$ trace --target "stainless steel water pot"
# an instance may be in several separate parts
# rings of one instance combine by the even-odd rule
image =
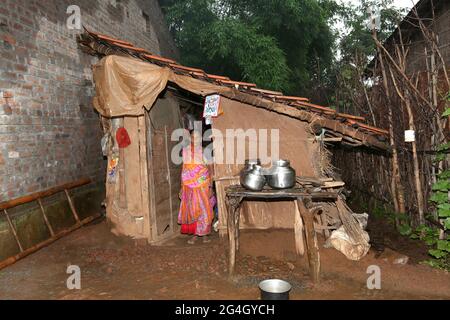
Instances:
[[[240,182],[243,187],[250,190],[255,191],[261,191],[266,183],[266,179],[263,173],[262,172],[262,168],[260,165],[254,164],[253,165],[252,169],[248,170],[244,169],[241,173],[240,178]]]
[[[286,189],[294,187],[296,182],[296,174],[294,169],[290,166],[290,162],[287,160],[278,160],[274,161],[268,175],[266,176],[268,185],[275,189]]]

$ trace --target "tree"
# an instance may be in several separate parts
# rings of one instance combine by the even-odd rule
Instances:
[[[364,73],[367,66],[375,56],[376,50],[376,46],[373,40],[371,30],[368,25],[369,23],[369,9],[376,9],[375,15],[379,14],[379,20],[380,24],[377,30],[377,37],[380,42],[384,42],[393,32],[406,13],[405,9],[396,8],[393,4],[393,0],[362,0],[357,4],[350,3],[339,7],[335,14],[339,18],[341,34],[338,37],[336,46],[338,58],[332,69],[328,71],[329,83],[329,104],[339,110],[350,113],[355,113],[369,115],[372,123],[376,125],[370,103],[367,99],[367,93],[370,88],[370,83],[364,82]]]
[[[372,37],[371,29],[368,26],[370,14],[368,10],[375,9],[375,15],[379,15],[379,20],[380,24],[377,31],[377,36],[380,42],[384,42],[393,32],[406,13],[406,10],[398,8],[393,5],[394,0],[363,0],[356,5],[350,4],[341,7],[339,14],[342,18],[345,28],[349,31],[342,36],[339,42],[339,47],[341,55],[341,61],[345,63],[351,62],[356,55],[360,58],[364,58],[366,64],[373,58],[376,51],[376,47]]]
[[[170,29],[180,50],[182,63],[202,68],[208,72],[226,75],[233,79],[254,82],[263,88],[283,91],[287,94],[307,94],[313,87],[314,80],[327,72],[333,61],[334,36],[328,24],[333,15],[334,0],[288,0],[284,1],[268,0],[160,0],[166,15]]]

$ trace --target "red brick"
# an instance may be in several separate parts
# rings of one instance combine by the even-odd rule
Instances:
[[[2,37],[2,40],[12,45],[15,45],[16,44],[16,40],[13,36],[6,34],[5,33]]]
[[[5,16],[9,15],[9,11],[5,8],[0,6],[0,14],[7,15]]]
[[[13,98],[14,95],[13,94],[11,91],[4,91],[3,94],[3,98],[8,99]]]
[[[17,23],[15,23],[13,27],[14,27],[14,29],[21,31],[23,30],[23,26]]]
[[[16,70],[19,71],[23,72],[27,71],[27,67],[24,65],[20,64],[16,64],[15,67]]]
[[[12,113],[12,108],[7,104],[5,104],[1,106],[0,110],[3,110],[3,114],[7,115],[11,115]]]

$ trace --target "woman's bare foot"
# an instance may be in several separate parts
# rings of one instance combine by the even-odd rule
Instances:
[[[196,240],[197,240],[197,236],[193,236],[192,238],[187,241],[187,243],[192,245],[195,244]]]
[[[211,241],[208,236],[204,236],[202,237],[203,243],[210,243]]]

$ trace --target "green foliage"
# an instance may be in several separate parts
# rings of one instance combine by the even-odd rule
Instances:
[[[446,270],[450,270],[450,263],[448,257],[447,258],[447,259],[440,258],[438,259],[430,259],[423,262],[422,263],[430,266],[434,268]]]
[[[386,212],[383,207],[378,205],[376,203],[371,211],[371,214],[373,214],[375,218],[379,219],[385,217],[386,213]],[[368,205],[364,203],[362,206],[364,211],[366,211],[366,213],[369,209]]]
[[[441,179],[440,179],[433,185],[432,190],[435,191],[441,191],[445,192],[449,190],[447,189],[450,189],[450,181]]]
[[[432,246],[436,244],[437,239],[439,235],[439,231],[438,230],[425,225],[420,225],[411,233],[410,238],[412,239],[416,239],[424,241],[428,246]]]
[[[283,1],[271,0],[160,0],[171,30],[181,54],[181,63],[202,68],[208,72],[225,75],[237,80],[255,82],[259,87],[277,90],[281,90],[286,93],[301,94],[310,89],[315,78],[325,74],[328,67],[332,65],[333,57],[334,36],[328,24],[336,5],[334,0],[287,0]]]
[[[444,110],[444,114],[443,112],[442,117],[445,117],[450,116],[450,107],[448,107]],[[450,92],[448,92],[447,95],[446,99],[449,103],[450,101]],[[447,104],[448,106],[448,103]]]
[[[429,249],[429,254],[434,257],[434,258],[439,259],[447,257],[448,253],[444,251],[439,249],[431,249],[430,251]]]
[[[445,117],[450,116],[450,108],[446,108],[443,114],[442,113],[442,117]],[[450,100],[450,98],[446,98],[448,99],[449,102]]]
[[[449,142],[442,144],[438,146],[437,150],[440,151],[444,151],[450,149],[450,142]]]
[[[404,225],[408,224],[408,218],[406,215],[393,212],[389,210],[387,210],[381,205],[375,204],[371,211],[370,211],[373,216],[377,219],[384,219],[390,224],[394,225],[397,219]],[[362,207],[364,211],[369,211],[369,209],[367,205]],[[404,232],[407,233],[406,227],[404,227]]]
[[[448,199],[448,195],[444,192],[436,192],[430,197],[430,201],[436,203],[442,203]]]
[[[450,230],[450,202],[449,198],[450,186],[450,170],[446,170],[438,174],[437,180],[432,187],[433,193],[429,200],[436,208],[439,219],[443,222],[444,230]],[[430,238],[425,241],[428,245],[433,247],[429,250],[429,254],[435,259],[428,261],[428,264],[434,267],[442,268],[450,270],[450,240],[447,236],[445,239],[439,239],[439,231],[436,229],[436,233],[430,234]],[[439,145],[437,149],[436,161],[441,161],[445,160],[447,156],[446,152],[450,149],[450,142]],[[450,110],[448,107],[444,113],[444,115]],[[448,98],[450,97],[450,92]]]
[[[450,230],[450,218],[446,218],[446,220],[444,222],[444,226],[446,230]]]
[[[362,56],[365,58],[364,64],[368,62],[373,57],[376,50],[375,44],[372,38],[372,31],[367,27],[368,15],[368,9],[372,7],[379,9],[380,17],[380,28],[377,32],[377,36],[380,41],[385,41],[402,19],[406,12],[404,9],[396,8],[393,4],[393,0],[367,0],[358,2],[355,4],[350,4],[342,9],[341,14],[344,18],[344,22],[349,32],[342,36],[340,43],[341,54],[344,62],[348,62],[354,60],[355,55]]]
[[[374,58],[376,51],[375,43],[372,37],[372,32],[368,25],[369,16],[368,9],[374,7],[380,10],[380,29],[376,31],[378,39],[383,42],[392,32],[405,14],[405,10],[396,8],[393,4],[393,0],[365,0],[351,2],[337,10],[337,15],[340,19],[340,24],[344,25],[339,34],[337,47],[340,58],[330,71],[330,78],[334,79],[332,82],[334,90],[329,94],[335,96],[331,100],[336,101],[339,106],[339,111],[349,113],[359,113],[368,106],[361,104],[361,95],[364,90],[370,91],[370,83],[363,81],[363,74],[368,63]]]
[[[438,208],[438,212],[440,217],[450,217],[450,203],[442,203],[437,206]]]
[[[404,224],[400,224],[398,228],[399,233],[404,236],[408,236],[411,235],[413,230],[409,224],[403,223]]]
[[[439,174],[438,173],[438,178],[441,179],[449,179],[450,177],[450,170],[446,170],[444,171]]]

